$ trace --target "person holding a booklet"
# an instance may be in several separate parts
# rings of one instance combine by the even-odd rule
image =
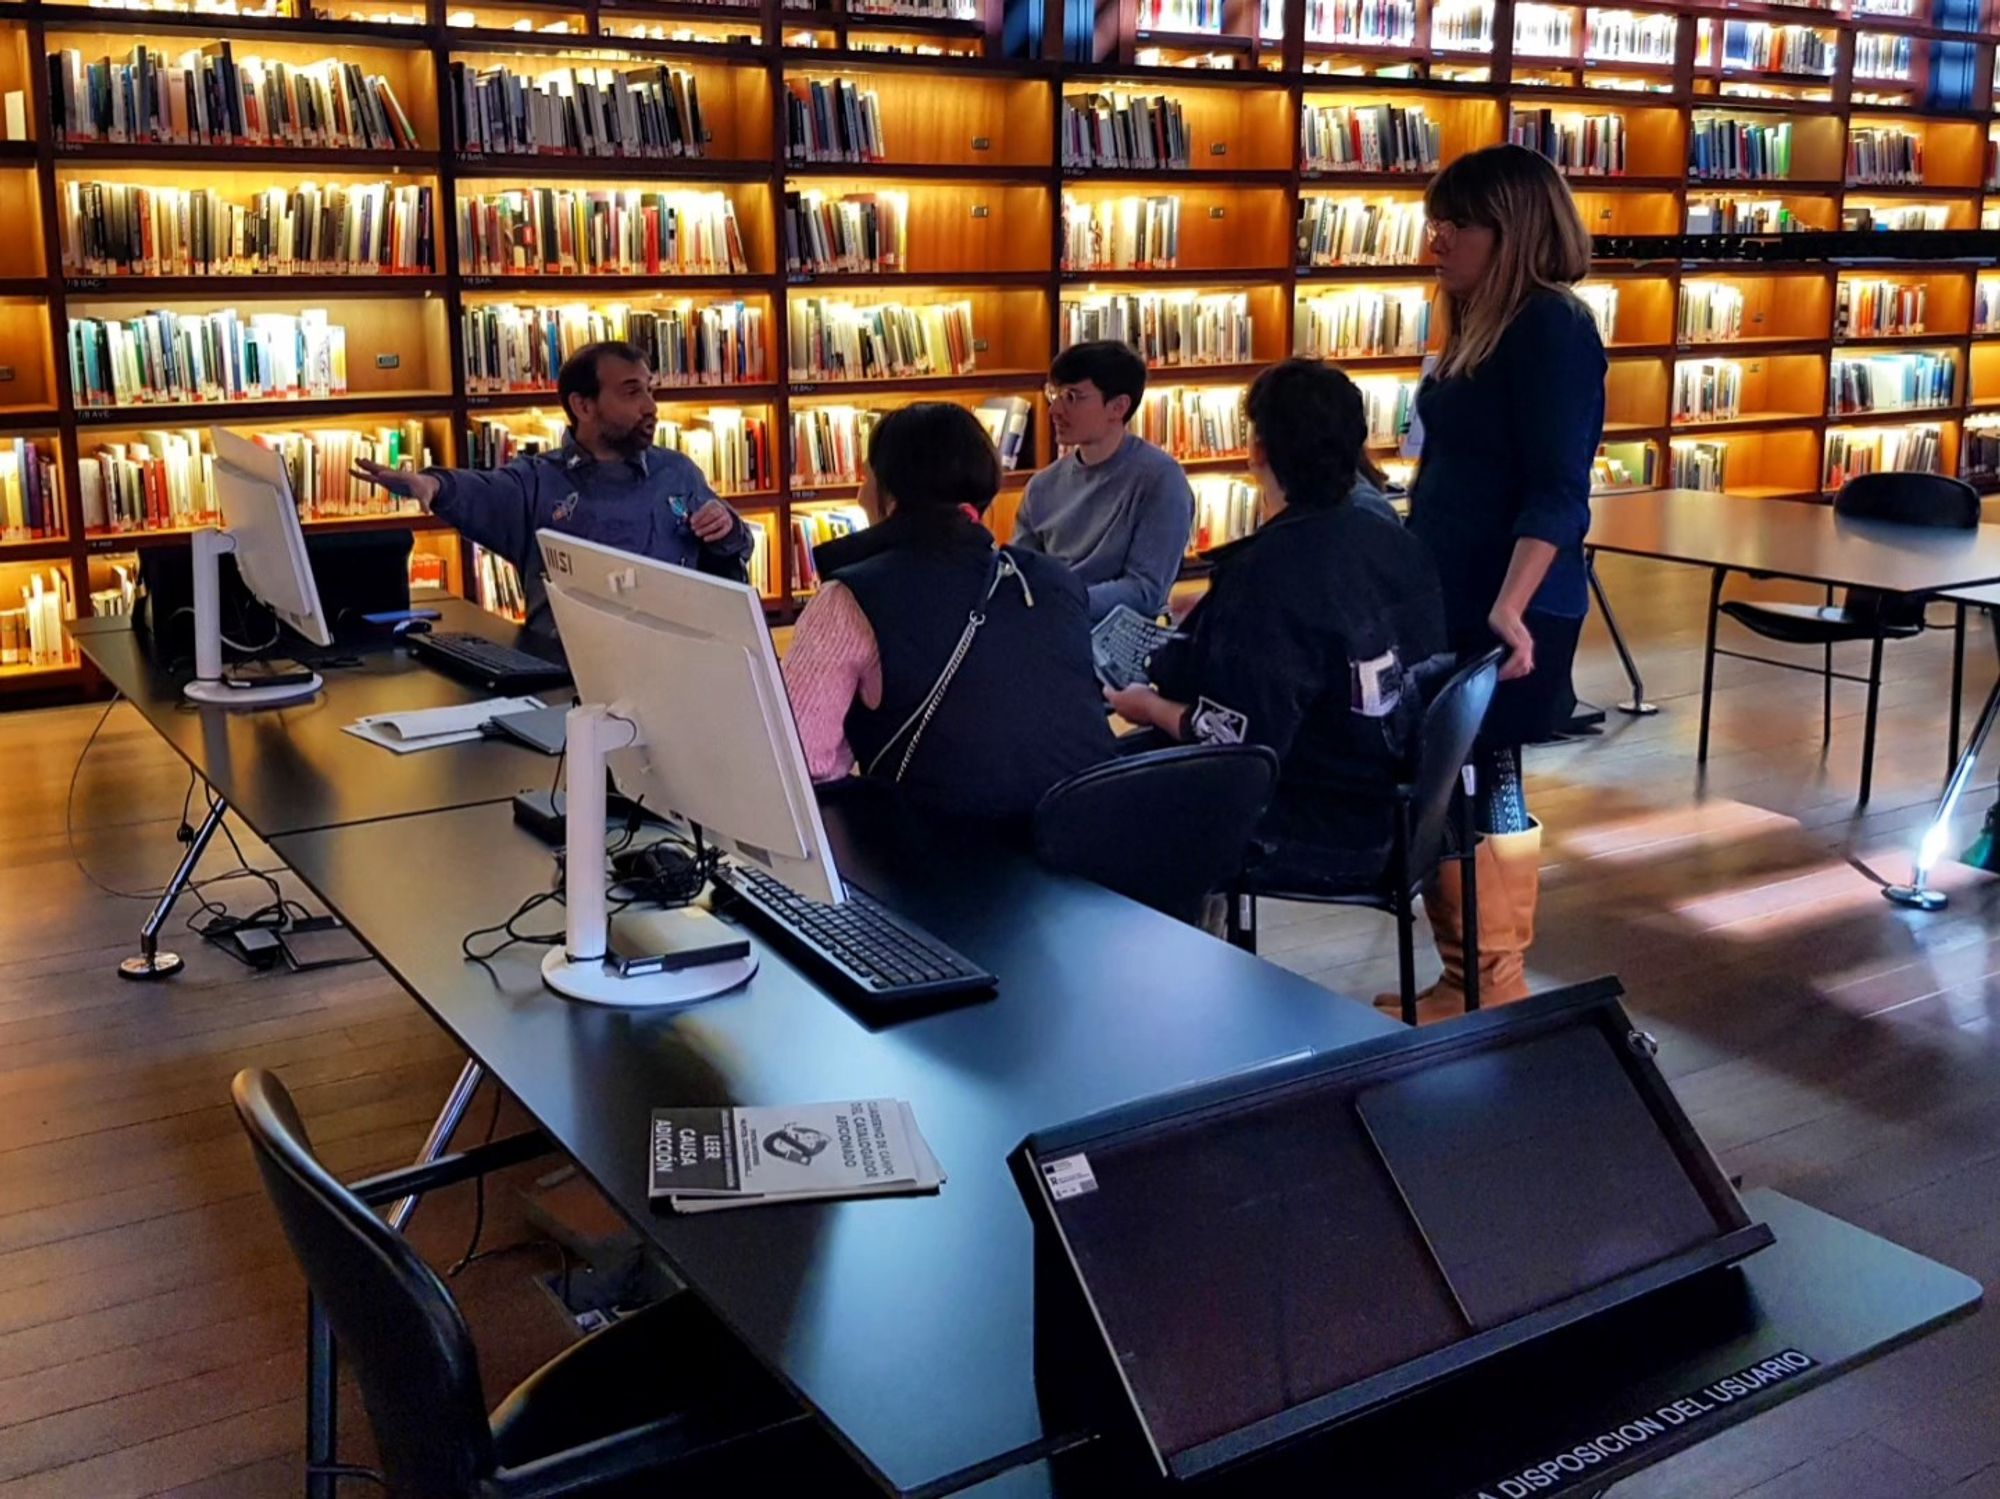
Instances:
[[[657,414],[647,356],[632,344],[608,341],[588,345],[570,356],[559,371],[557,390],[569,426],[559,450],[522,456],[494,470],[432,468],[412,474],[362,459],[354,472],[394,494],[418,500],[468,538],[509,561],[519,572],[527,598],[527,630],[553,642],[556,632],[542,582],[536,531],[545,528],[743,582],[753,542],[748,526],[713,490],[699,468],[684,454],[653,446]]]
[[[1307,890],[1330,859],[1346,870],[1361,860],[1386,860],[1392,836],[1389,803],[1367,788],[1390,785],[1407,766],[1423,705],[1418,673],[1447,668],[1444,608],[1437,573],[1424,546],[1393,517],[1353,496],[1368,429],[1360,392],[1345,375],[1325,363],[1295,358],[1263,370],[1248,390],[1249,468],[1260,488],[1261,525],[1253,534],[1211,551],[1214,568],[1209,592],[1151,661],[1152,683],[1105,689],[1105,697],[1124,719],[1174,741],[1262,744],[1280,756],[1279,786],[1252,842],[1248,863],[1260,879]]]

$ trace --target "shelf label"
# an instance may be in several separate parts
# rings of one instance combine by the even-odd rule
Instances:
[[[488,287],[495,284],[495,277],[481,275],[462,276],[461,284],[466,287]]]
[[[66,279],[66,289],[75,292],[94,292],[103,290],[103,279],[94,277],[71,277]]]
[[[972,345],[974,352],[979,353],[989,352],[989,345],[987,340],[983,338],[975,338]]]
[[[395,353],[380,353],[375,356],[375,364],[378,369],[385,370],[392,370],[400,368],[400,355]]]
[[[971,217],[975,219],[987,219],[990,215],[990,207],[985,204],[974,204],[971,210]]]
[[[819,493],[817,489],[802,489],[793,491],[792,497],[797,500],[817,500]]]
[[[794,273],[787,276],[787,284],[800,285],[811,284],[815,278],[811,273]]]
[[[78,423],[108,423],[115,414],[115,409],[109,408],[81,408],[76,412]]]
[[[492,403],[491,397],[486,395],[467,395],[466,400],[467,408],[482,408],[489,407]]]
[[[1222,141],[1217,141],[1210,144],[1210,155],[1221,157],[1227,154],[1227,143]]]
[[[8,383],[16,380],[16,371],[13,365],[0,365],[0,383]]]
[[[971,148],[976,151],[987,151],[991,149],[991,141],[989,137],[981,136],[972,137]]]
[[[810,383],[792,384],[791,391],[795,394],[807,395],[815,393],[816,386]]]
[[[1226,207],[1219,205],[1212,205],[1208,211],[1208,217],[1212,220],[1220,220],[1226,217]]]

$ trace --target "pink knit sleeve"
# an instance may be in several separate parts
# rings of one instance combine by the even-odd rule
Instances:
[[[836,780],[852,772],[855,758],[845,739],[844,720],[857,695],[867,707],[879,706],[882,688],[880,658],[872,627],[851,591],[835,581],[824,585],[799,617],[782,669],[812,779],[818,781]]]

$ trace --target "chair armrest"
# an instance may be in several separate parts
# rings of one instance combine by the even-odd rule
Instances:
[[[455,1152],[436,1159],[365,1178],[349,1185],[350,1192],[372,1207],[468,1180],[555,1152],[555,1143],[544,1131],[533,1129],[460,1152]]]
[[[745,1429],[726,1412],[681,1413],[493,1473],[482,1483],[482,1493],[492,1499],[550,1499],[616,1480],[646,1474],[664,1474],[678,1463],[696,1459],[713,1459],[812,1421],[803,1411],[762,1426]]]

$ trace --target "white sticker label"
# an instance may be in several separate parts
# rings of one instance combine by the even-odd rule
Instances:
[[[1043,1163],[1041,1168],[1052,1195],[1058,1201],[1093,1192],[1098,1188],[1086,1155],[1079,1153]]]

